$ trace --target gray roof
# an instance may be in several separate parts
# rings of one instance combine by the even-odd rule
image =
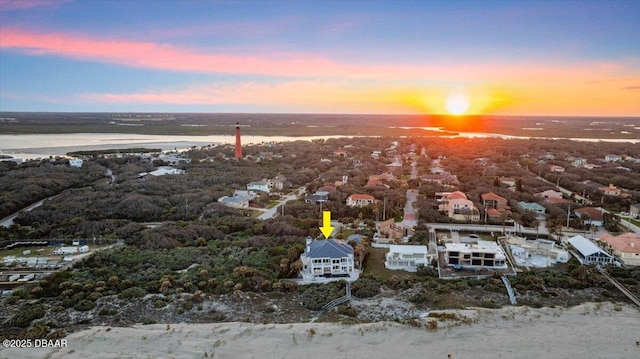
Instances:
[[[245,201],[249,200],[249,198],[242,196],[233,196],[231,197],[221,197],[219,201],[223,203],[241,203]]]
[[[610,256],[609,254],[594,243],[588,239],[580,235],[578,235],[573,237],[568,240],[570,244],[574,247],[585,257],[599,252]]]
[[[343,242],[333,239],[329,239],[327,240],[319,240],[313,241],[308,245],[309,249],[308,253],[305,255],[309,258],[341,258],[346,257],[353,254],[353,248],[349,245]]]
[[[348,236],[346,240],[347,240],[347,243],[354,241],[356,244],[361,244],[361,240],[366,237],[366,236],[359,234],[353,234],[349,236]]]
[[[541,210],[546,211],[545,207],[535,202],[524,202],[522,201],[517,204],[522,208],[526,210]]]

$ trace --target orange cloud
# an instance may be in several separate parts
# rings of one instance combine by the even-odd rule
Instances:
[[[337,81],[291,81],[279,83],[259,83],[255,82],[199,85],[181,89],[155,90],[136,93],[117,94],[113,93],[102,93],[82,94],[81,98],[101,103],[118,104],[163,104],[186,105],[254,105],[270,107],[284,106],[306,111],[352,113],[421,113],[410,103],[415,94],[401,89],[378,87],[374,89],[355,86],[347,82]]]

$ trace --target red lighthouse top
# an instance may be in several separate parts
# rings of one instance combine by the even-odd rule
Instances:
[[[236,126],[235,134],[236,138],[235,147],[235,154],[234,158],[239,159],[243,157],[242,155],[241,138],[239,123],[237,123]]]

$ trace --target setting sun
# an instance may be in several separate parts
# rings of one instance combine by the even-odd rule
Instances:
[[[464,95],[456,94],[458,95],[451,95],[447,98],[446,103],[446,108],[449,113],[453,115],[462,115],[466,113],[469,108],[469,99]]]

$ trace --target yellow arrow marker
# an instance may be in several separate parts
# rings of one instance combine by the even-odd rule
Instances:
[[[329,211],[323,211],[323,226],[319,228],[325,237],[326,238],[328,239],[332,233],[334,229],[334,228],[331,224],[331,212]]]

